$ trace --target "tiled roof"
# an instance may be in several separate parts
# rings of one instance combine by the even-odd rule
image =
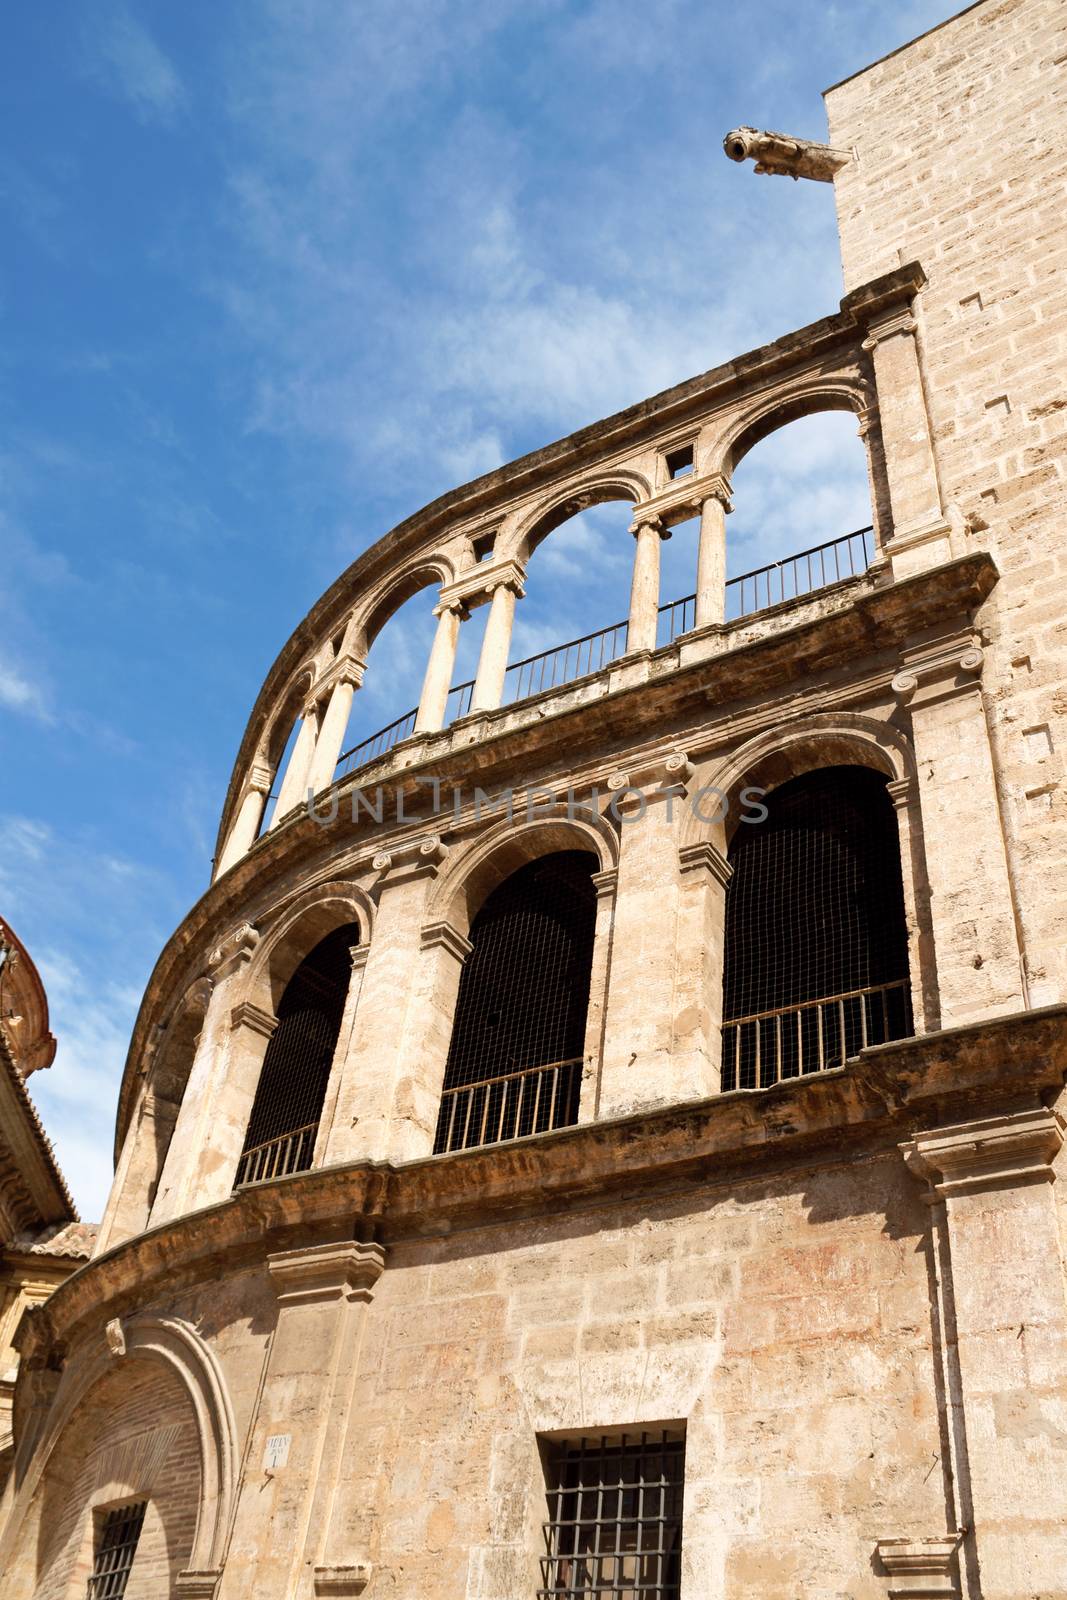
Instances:
[[[60,1225],[35,1235],[19,1235],[12,1242],[10,1248],[18,1252],[88,1260],[91,1255],[100,1225],[75,1222]]]

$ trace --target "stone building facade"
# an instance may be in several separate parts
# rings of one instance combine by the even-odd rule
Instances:
[[[281,651],[252,712],[223,811],[215,879],[160,955],[136,1026],[119,1104],[115,1182],[94,1260],[20,1322],[17,1445],[0,1555],[11,1600],[93,1594],[499,1600],[589,1594],[705,1600],[872,1600],[880,1596],[1067,1597],[1067,1318],[1062,1093],[1067,1060],[1063,634],[1067,303],[1063,214],[1067,19],[1058,0],[985,0],[827,93],[846,292],[836,312],[442,497],[372,546],[327,592]],[[826,409],[854,412],[869,461],[873,525],[860,562],[841,539],[746,593],[725,578],[732,473],[749,448],[794,417]],[[630,614],[622,634],[516,680],[510,626],[539,543],[578,509],[612,499],[633,503],[634,567]],[[432,584],[440,596],[418,711],[344,758],[347,719],[382,625],[406,597]],[[660,541],[690,516],[701,518],[695,594],[662,608]],[[489,608],[476,682],[452,687],[458,630],[478,605]]]
[[[75,1207],[25,1083],[33,1072],[51,1067],[57,1044],[50,1030],[47,996],[37,969],[13,928],[0,917],[0,1490],[6,1481],[13,1459],[12,1415],[18,1360],[14,1336],[26,1308],[38,1305],[92,1253],[96,1229],[79,1222]]]

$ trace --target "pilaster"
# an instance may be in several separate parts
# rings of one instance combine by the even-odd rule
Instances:
[[[946,1405],[954,1418],[956,1490],[961,1524],[969,1530],[961,1551],[967,1595],[1007,1596],[1062,1593],[1067,1560],[1067,1481],[1062,1470],[1062,1442],[1067,1433],[1067,1317],[1053,1166],[1063,1141],[1062,1124],[1050,1109],[1038,1105],[964,1124],[919,1131],[901,1147],[908,1169],[924,1184],[930,1209],[937,1281],[938,1344],[945,1352]]]

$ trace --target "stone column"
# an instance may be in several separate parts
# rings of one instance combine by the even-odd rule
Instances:
[[[152,1226],[229,1194],[235,1166],[222,1173],[216,1136],[220,1112],[225,1110],[227,1076],[231,1047],[232,1020],[235,992],[261,936],[250,924],[244,924],[213,952],[208,971],[214,985],[148,1223]]]
[[[425,674],[415,724],[415,733],[439,731],[444,725],[448,697],[452,682],[460,625],[466,614],[465,608],[458,602],[448,602],[435,607],[434,614],[439,618]]]
[[[913,778],[888,782],[887,791],[896,813],[907,940],[913,1029],[916,1035],[936,1030],[940,1025],[935,956],[930,915],[930,894],[927,875],[918,784]]]
[[[294,744],[282,782],[271,823],[272,830],[290,812],[305,800],[308,784],[308,777],[318,736],[319,720],[317,704],[313,702],[305,708],[297,738]]]
[[[494,586],[472,696],[471,711],[496,709],[502,702],[514,616],[516,599],[522,597],[523,589],[520,581],[512,579],[498,581]]]
[[[407,1159],[430,1153],[461,965],[469,942],[446,923],[427,928],[427,899],[446,852],[436,836],[423,837],[373,859],[380,875],[377,915],[348,1052],[340,1067],[337,1103],[326,1148],[326,1164],[362,1160]]]
[[[917,324],[911,309],[898,307],[871,321],[862,347],[871,354],[877,390],[880,427],[894,528],[885,552],[892,558],[895,578],[944,562],[951,557],[951,530],[942,507],[916,338]]]
[[[656,646],[660,582],[660,543],[671,536],[657,513],[638,511],[631,527],[636,543],[632,580],[627,640],[627,654],[654,650]]]
[[[1067,1475],[1063,1470],[1067,1425],[1067,1313],[1053,1163],[1064,1138],[1059,1118],[1041,1105],[1030,1109],[919,1133],[901,1147],[908,1168],[927,1185],[936,1269],[937,1342],[944,1353],[946,1400],[954,1449],[953,1472],[960,1526],[969,1529],[960,1552],[965,1596],[1025,1596],[1062,1594],[1067,1561]]]
[[[364,670],[364,663],[351,659],[334,668],[327,689],[329,696],[327,707],[318,736],[307,779],[307,788],[315,795],[330,787],[334,780],[337,763],[342,751],[350,715],[354,693],[361,683]]]
[[[95,1256],[143,1231],[147,1225],[154,1197],[152,1189],[159,1151],[169,1147],[180,1108],[174,1101],[160,1098],[146,1085],[124,1141],[107,1206],[98,1233],[93,1252]]]
[[[984,655],[971,634],[954,634],[903,654],[904,668],[893,680],[893,689],[909,714],[917,771],[941,1026],[948,1027],[1024,1007],[1022,966],[994,766],[980,683]]]
[[[269,1255],[267,1265],[278,1300],[277,1323],[269,1348],[219,1600],[306,1600],[317,1594],[359,1594],[369,1575],[359,1552],[335,1549],[331,1541],[331,1509],[344,1474],[343,1450],[369,1303],[384,1265],[384,1251],[379,1244],[339,1241]]]
[[[680,753],[638,771],[611,774],[607,784],[614,797],[609,809],[620,821],[620,854],[607,1004],[599,1117],[614,1117],[698,1097],[708,1092],[704,1079],[694,1077],[671,1052],[676,1003],[677,929],[680,886],[677,830],[691,768]]]
[[[269,768],[257,761],[252,767],[245,793],[216,867],[215,878],[219,877],[245,855],[258,836],[271,784]]]
[[[726,515],[732,511],[729,482],[722,474],[715,474],[711,481],[707,495],[701,505],[701,521],[698,550],[695,622],[697,627],[723,622],[725,618],[726,554]]]

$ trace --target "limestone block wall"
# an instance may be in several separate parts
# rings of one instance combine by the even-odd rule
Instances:
[[[1067,714],[1064,601],[1067,562],[1062,533],[1067,504],[1067,253],[1063,214],[1067,151],[1067,14],[1060,0],[986,0],[827,93],[831,143],[858,153],[834,178],[846,284],[850,289],[904,260],[920,260],[929,280],[916,302],[931,430],[943,500],[962,542],[991,549],[1003,577],[979,619],[989,651],[985,685],[1031,1001],[1035,1006],[1062,1000],[1067,990],[1067,799],[1062,780]]]
[[[581,1211],[392,1249],[370,1311],[335,1517],[334,1538],[374,1563],[376,1592],[508,1600],[534,1593],[545,1498],[536,1434],[686,1421],[683,1596],[722,1595],[780,1600],[816,1593],[884,1596],[885,1582],[871,1564],[875,1542],[888,1534],[941,1533],[946,1515],[921,1203],[895,1151],[890,1156],[805,1174],[793,1184],[769,1180],[605,1210]],[[254,1590],[227,1575],[225,1600]]]

